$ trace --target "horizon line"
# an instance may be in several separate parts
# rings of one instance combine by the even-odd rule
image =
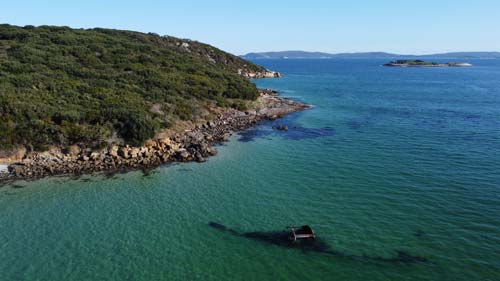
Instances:
[[[500,53],[500,51],[447,51],[427,53],[414,54],[402,53],[395,53],[387,51],[347,51],[339,52],[317,51],[295,50],[283,50],[281,51],[254,51],[239,55],[240,56],[245,56],[249,54],[256,54],[275,53],[292,52],[315,53],[320,53],[329,55],[350,54],[366,54],[375,53],[373,54],[379,53],[392,55],[403,56],[419,56],[440,55],[444,54],[465,53]]]

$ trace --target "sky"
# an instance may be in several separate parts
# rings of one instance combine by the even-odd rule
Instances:
[[[254,0],[250,1],[226,0],[188,0],[166,1],[145,0],[139,1],[119,0],[72,0],[32,1],[22,0],[11,1],[3,0],[0,4],[0,22],[16,25],[59,25],[81,28],[100,27],[150,32],[201,41],[238,55],[252,52],[294,50],[319,51],[331,53],[381,51],[403,54],[422,54],[457,51],[500,51],[500,0],[352,0],[346,1],[328,0]]]

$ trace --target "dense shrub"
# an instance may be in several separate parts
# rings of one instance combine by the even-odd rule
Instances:
[[[97,28],[88,30],[49,26],[31,27],[20,27],[0,24],[0,150],[20,144],[29,145],[41,149],[53,144],[62,145],[81,143],[93,146],[101,146],[115,131],[128,143],[136,145],[153,136],[157,130],[170,124],[177,119],[189,120],[195,118],[203,105],[213,101],[222,106],[235,106],[242,109],[244,104],[241,100],[249,100],[257,98],[256,86],[238,75],[238,69],[258,71],[262,68],[210,46],[193,41],[142,33]],[[160,113],[150,111],[153,105],[171,109]]]

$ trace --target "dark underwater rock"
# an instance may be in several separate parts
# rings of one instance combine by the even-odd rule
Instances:
[[[272,127],[273,129],[281,131],[288,131],[288,129],[289,129],[287,125],[276,125]]]

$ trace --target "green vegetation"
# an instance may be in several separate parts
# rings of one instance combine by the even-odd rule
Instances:
[[[384,66],[397,67],[468,67],[472,66],[472,64],[463,62],[455,62],[441,63],[431,62],[420,60],[398,60],[394,61],[389,62],[391,63],[384,64]]]
[[[239,69],[247,71],[263,71],[261,67],[202,43],[153,34],[95,28],[87,30],[48,26],[35,27],[31,26],[20,27],[0,24],[0,149],[6,149],[18,145],[30,145],[40,151],[51,145],[66,145],[80,143],[97,148],[116,136],[135,146],[153,136],[157,130],[171,126],[178,119],[194,119],[203,113],[206,107],[213,104],[243,108],[244,100],[253,100],[258,96],[256,86],[237,74]]]
[[[429,62],[421,60],[395,60],[397,61],[392,61],[388,64],[386,65],[390,66],[393,65],[398,66],[398,65],[417,66],[437,66],[441,64],[434,62]]]
[[[401,60],[403,61],[398,61],[398,63],[405,63],[411,65],[438,65],[438,63],[434,62],[429,62],[421,60]]]

